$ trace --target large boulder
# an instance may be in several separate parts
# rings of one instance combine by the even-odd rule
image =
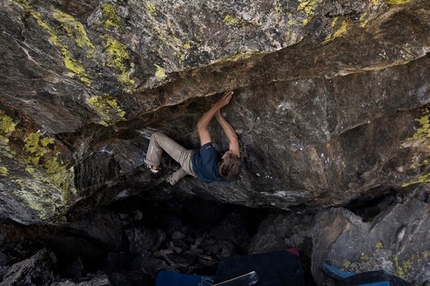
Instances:
[[[54,271],[57,259],[53,252],[47,249],[42,249],[34,255],[27,259],[14,264],[7,268],[7,270],[3,273],[2,282],[0,282],[0,285],[4,286],[9,285],[50,285],[56,278]]]
[[[370,221],[365,221],[359,216],[344,208],[335,208],[323,211],[317,214],[313,231],[312,273],[316,282],[320,285],[324,282],[324,277],[319,268],[324,261],[338,268],[357,273],[376,270],[385,270],[417,285],[422,285],[426,281],[430,281],[430,241],[428,240],[430,225],[429,199],[430,185],[422,185],[414,191],[416,196],[405,197],[403,201],[393,203]]]
[[[378,196],[389,188],[429,181],[428,115],[429,91],[429,2],[425,0],[298,1],[290,0],[269,2],[219,1],[78,1],[49,0],[45,1],[14,0],[1,2],[0,21],[1,83],[0,106],[0,217],[26,224],[41,223],[57,224],[107,203],[141,192],[164,199],[176,194],[256,207],[272,207],[287,209],[292,206],[305,205],[315,208],[346,203],[373,189],[372,196]],[[243,175],[239,182],[226,185],[217,184],[205,185],[189,177],[172,189],[152,179],[149,173],[139,170],[152,130],[162,130],[188,148],[198,148],[197,134],[193,132],[196,121],[214,100],[211,96],[227,90],[235,90],[233,102],[223,111],[239,135],[244,161]],[[220,150],[228,147],[218,126],[213,125],[212,137]],[[169,168],[176,166],[167,160],[163,163]]]

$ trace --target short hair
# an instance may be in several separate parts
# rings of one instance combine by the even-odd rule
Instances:
[[[224,178],[228,180],[233,180],[237,179],[241,169],[241,161],[239,157],[237,155],[233,154],[229,154],[229,156],[227,156],[221,159],[218,167],[219,175]]]

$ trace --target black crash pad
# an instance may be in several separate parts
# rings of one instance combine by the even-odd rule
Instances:
[[[295,254],[287,250],[281,250],[274,252],[237,257],[230,257],[220,259],[214,281],[214,284],[229,280],[249,272],[254,271],[258,274],[258,286],[283,286],[287,285],[292,286],[304,286],[304,278],[302,265],[297,249]],[[242,286],[243,284],[237,285],[233,284],[229,284],[229,286]]]

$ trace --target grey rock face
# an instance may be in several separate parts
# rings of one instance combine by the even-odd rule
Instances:
[[[43,249],[33,256],[25,260],[8,267],[7,271],[3,274],[3,278],[0,285],[39,285],[49,285],[55,280],[54,267],[56,262],[56,258],[52,251],[45,249]]]
[[[73,280],[69,280],[65,279],[52,283],[51,286],[109,286],[114,285],[109,279],[106,275],[100,275],[98,276],[89,278],[84,281],[77,282]]]
[[[154,251],[159,248],[160,244],[165,240],[166,234],[160,230],[154,231],[148,229],[144,227],[139,228],[134,228],[126,231],[127,236],[130,244],[130,252],[134,253],[135,252],[148,251],[146,250]]]
[[[346,203],[376,188],[381,191],[429,181],[428,119],[429,89],[429,2],[424,0],[406,1],[280,1],[276,2],[180,1],[145,2],[139,1],[35,1],[2,1],[0,16],[1,87],[0,102],[0,217],[26,224],[41,223],[59,224],[99,206],[141,192],[160,199],[169,199],[173,194],[187,197],[191,196],[254,207],[273,207],[284,209],[303,204],[315,209]],[[173,188],[165,186],[140,169],[150,133],[155,130],[163,131],[188,148],[198,148],[197,134],[193,131],[198,118],[213,103],[211,96],[227,90],[235,90],[234,100],[223,111],[238,133],[244,159],[244,171],[240,181],[229,185],[205,185],[189,177]],[[220,151],[228,148],[219,127],[213,124],[213,139]],[[164,168],[169,169],[178,167],[165,157]]]
[[[415,192],[428,196],[425,201],[415,197],[406,198],[403,202],[393,204],[384,210],[370,222],[364,222],[360,217],[345,209],[339,208],[322,211],[316,215],[313,233],[312,273],[317,283],[323,283],[324,279],[322,273],[317,269],[324,261],[336,267],[345,269],[356,273],[375,270],[385,270],[417,285],[421,285],[430,279],[429,257],[428,253],[429,245],[428,237],[429,233],[429,206],[428,201],[429,185],[421,185]]]
[[[299,214],[282,212],[269,215],[259,226],[258,230],[250,242],[248,247],[251,254],[268,252],[295,247],[306,253],[310,258],[311,252],[310,241],[312,237],[313,216],[308,214]]]

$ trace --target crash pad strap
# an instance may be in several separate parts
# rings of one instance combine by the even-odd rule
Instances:
[[[202,276],[198,275],[184,274],[169,272],[162,271],[157,275],[156,282],[155,286],[208,286],[212,285],[214,281],[212,276]]]

